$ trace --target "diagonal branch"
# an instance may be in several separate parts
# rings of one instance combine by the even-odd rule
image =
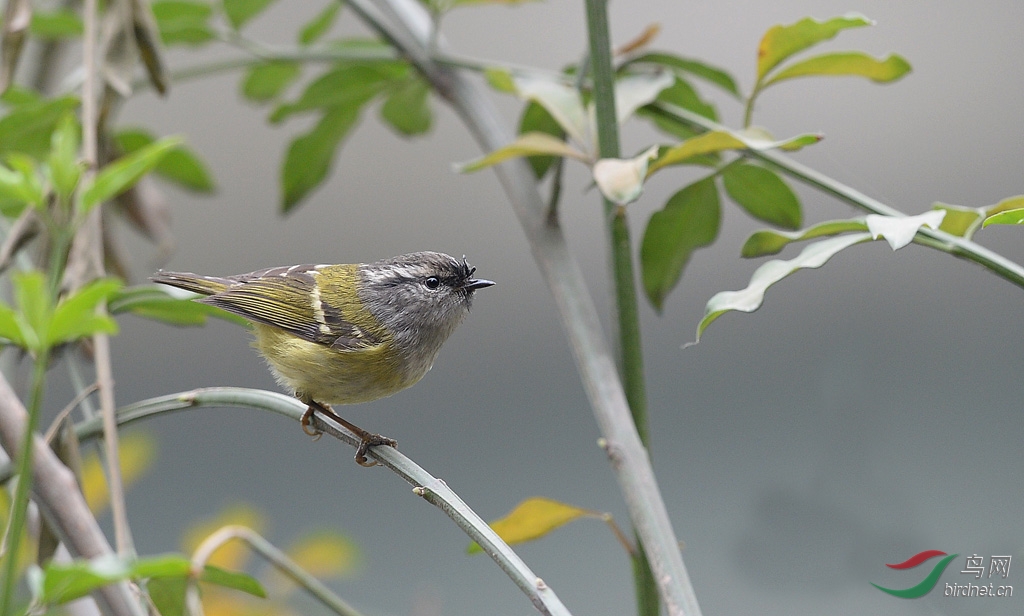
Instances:
[[[637,533],[648,556],[669,614],[699,615],[700,611],[662,498],[647,454],[636,431],[614,361],[603,336],[597,312],[578,267],[559,228],[549,222],[545,205],[526,162],[517,158],[494,168],[530,243],[533,255],[555,298],[584,385]],[[350,0],[349,4],[372,27],[410,59],[431,83],[439,95],[450,103],[486,153],[512,142],[513,137],[488,98],[460,72],[433,62],[427,51],[431,37],[429,19],[420,4],[398,0],[386,3],[388,10],[383,12],[372,0]],[[389,13],[397,17],[393,20],[384,17]]]
[[[542,614],[550,616],[570,616],[569,612],[556,595],[494,531],[441,480],[433,476],[395,449],[388,447],[375,447],[366,453],[414,486],[414,493],[436,506],[452,519],[470,538],[478,543],[529,598]],[[274,412],[297,421],[301,420],[307,407],[292,397],[277,393],[250,389],[225,387],[200,389],[145,400],[120,409],[117,415],[118,424],[123,425],[165,413],[201,407],[244,407]],[[314,427],[355,447],[360,446],[361,438],[319,414],[313,417]],[[101,435],[102,425],[99,417],[77,424],[76,431],[78,438],[84,441]],[[0,468],[0,481],[5,472]]]

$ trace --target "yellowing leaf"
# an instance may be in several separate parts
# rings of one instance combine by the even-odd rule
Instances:
[[[520,136],[510,144],[492,152],[474,161],[455,166],[456,171],[463,172],[473,172],[505,161],[514,157],[549,155],[566,157],[586,161],[586,156],[565,142],[548,134],[539,132],[530,132]]]
[[[262,534],[265,524],[263,516],[252,507],[246,504],[237,504],[228,507],[215,517],[209,520],[192,525],[185,533],[182,543],[183,550],[190,554],[210,535],[222,527],[229,525],[242,525]],[[236,540],[226,543],[216,550],[207,564],[230,570],[241,570],[248,557],[248,549],[244,543]]]
[[[125,487],[129,486],[145,473],[151,465],[155,455],[156,446],[154,438],[145,433],[133,432],[125,435],[120,439],[119,452],[122,480]],[[105,510],[109,503],[109,492],[104,469],[97,455],[93,454],[86,457],[82,465],[82,490],[89,507],[95,514]]]
[[[883,59],[877,59],[862,52],[835,52],[816,56],[791,64],[775,74],[764,83],[765,87],[783,80],[808,76],[859,76],[883,83],[898,80],[912,70],[910,64],[898,54],[891,54]]]
[[[336,532],[330,531],[324,531],[308,534],[288,550],[288,555],[302,568],[309,573],[319,578],[343,576],[353,571],[359,559],[358,549],[348,538]]]
[[[755,127],[736,132],[721,130],[705,132],[664,150],[658,158],[652,162],[648,168],[647,175],[651,175],[656,171],[667,166],[681,163],[696,156],[728,150],[741,150],[745,149],[758,150],[781,149],[787,151],[793,151],[821,141],[821,135],[813,134],[799,135],[785,140],[773,141],[766,131]]]
[[[994,215],[1008,210],[1024,208],[1024,195],[1016,195],[1018,196],[1009,197],[1000,201],[997,204],[983,208],[986,217],[991,217]]]
[[[580,508],[542,497],[532,497],[523,501],[504,517],[491,523],[491,528],[508,544],[516,544],[537,539],[563,525],[582,517],[601,517],[599,513]],[[469,554],[483,551],[478,544],[472,543],[468,549]]]
[[[822,21],[811,18],[805,18],[792,24],[774,26],[765,33],[758,47],[758,55],[757,74],[759,83],[767,73],[784,60],[805,49],[836,36],[842,29],[872,25],[872,21],[861,15],[850,14],[845,16],[837,17]]]
[[[709,131],[685,141],[665,151],[659,158],[649,165],[647,172],[649,176],[659,169],[699,155],[731,149],[742,149],[747,146],[739,139],[726,131]]]

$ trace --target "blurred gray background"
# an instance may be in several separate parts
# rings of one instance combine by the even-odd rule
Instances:
[[[1024,354],[1020,289],[971,264],[914,245],[894,254],[883,242],[855,247],[818,270],[801,273],[771,289],[760,312],[718,319],[699,346],[683,350],[713,293],[743,288],[758,264],[737,257],[743,240],[761,225],[729,204],[718,243],[697,253],[661,316],[642,307],[655,468],[705,614],[1020,614],[1024,603],[1021,519],[1024,502],[1020,373]],[[184,136],[209,162],[220,186],[215,198],[200,198],[171,190],[178,247],[166,268],[218,274],[240,273],[271,265],[365,261],[426,248],[465,256],[498,285],[479,294],[473,312],[420,384],[389,399],[344,410],[355,423],[398,439],[403,452],[446,481],[486,519],[498,518],[524,497],[542,495],[613,514],[622,525],[629,522],[552,304],[506,200],[491,172],[456,176],[450,166],[480,153],[452,112],[434,100],[435,128],[428,137],[405,142],[382,127],[372,108],[346,142],[328,182],[292,216],[278,215],[279,167],[288,140],[308,125],[302,119],[271,129],[265,111],[243,103],[235,74],[177,85],[166,100],[142,94],[126,106],[121,121]],[[820,130],[827,140],[796,155],[797,159],[908,213],[923,212],[934,200],[979,207],[1023,192],[1023,4],[1015,0],[976,3],[908,1],[619,1],[610,3],[613,43],[622,44],[656,21],[663,28],[654,46],[729,69],[749,91],[759,36],[773,24],[861,11],[879,25],[845,32],[822,49],[900,52],[914,71],[898,83],[882,87],[860,79],[796,80],[765,93],[754,119],[780,136]],[[350,449],[327,438],[315,443],[279,416],[243,410],[204,409],[153,420],[141,428],[156,435],[160,453],[154,468],[129,494],[129,511],[142,553],[177,550],[182,529],[234,502],[251,503],[270,518],[269,538],[282,546],[314,528],[337,528],[361,547],[358,573],[332,586],[367,615],[529,614],[534,609],[488,559],[465,554],[466,539],[449,521],[384,470],[357,467]],[[114,345],[119,404],[206,385],[277,388],[241,329],[225,323],[180,330],[128,317]],[[452,51],[554,70],[579,58],[586,46],[583,2],[551,1],[514,8],[488,7],[453,11],[443,23]],[[603,524],[582,520],[518,551],[575,614],[628,614],[634,612],[628,560]],[[963,555],[954,561],[929,597],[916,600],[893,599],[868,583],[903,589],[919,582],[928,566],[901,573],[883,567],[926,549],[983,555],[1014,554],[1009,580],[1019,595],[1011,599],[942,598],[942,582],[966,583]],[[569,167],[561,210],[565,228],[601,310],[608,313],[605,247],[599,201],[581,167]],[[286,45],[324,3],[281,0],[247,30],[256,39]],[[650,214],[693,176],[671,171],[657,175],[629,213],[637,242]],[[1020,263],[1024,258],[1021,230],[990,227],[976,239]],[[808,223],[857,213],[813,191],[800,188]],[[634,120],[622,130],[625,153],[665,139]],[[182,67],[231,54],[217,48],[201,55],[175,50],[171,66]],[[730,126],[741,121],[740,105],[706,88]],[[139,278],[149,274],[152,248],[135,241]],[[519,103],[494,94],[510,123],[518,118]],[[363,32],[347,8],[337,32]]]

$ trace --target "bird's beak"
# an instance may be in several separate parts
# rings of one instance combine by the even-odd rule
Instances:
[[[484,288],[495,285],[493,281],[482,279],[470,279],[464,284],[463,288],[471,291]]]

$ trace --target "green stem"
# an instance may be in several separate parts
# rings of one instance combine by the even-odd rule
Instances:
[[[24,528],[32,476],[32,451],[33,437],[37,428],[45,384],[49,352],[45,347],[37,355],[34,370],[28,420],[22,440],[21,449],[18,453],[17,481],[5,543],[6,553],[4,560],[2,585],[0,585],[0,616],[7,616],[13,614],[12,607],[15,585],[18,578],[18,571],[20,544]]]
[[[619,371],[633,420],[644,447],[649,448],[649,438],[640,325],[632,256],[632,248],[626,209],[615,205],[605,198],[604,208],[608,223],[617,321]],[[593,98],[596,109],[598,151],[600,158],[617,158],[621,155],[615,105],[615,77],[611,59],[611,50],[607,11],[607,0],[586,0],[589,46],[589,57],[593,78]],[[638,548],[632,556],[637,611],[640,616],[658,616],[660,609],[658,588],[638,536]]]

